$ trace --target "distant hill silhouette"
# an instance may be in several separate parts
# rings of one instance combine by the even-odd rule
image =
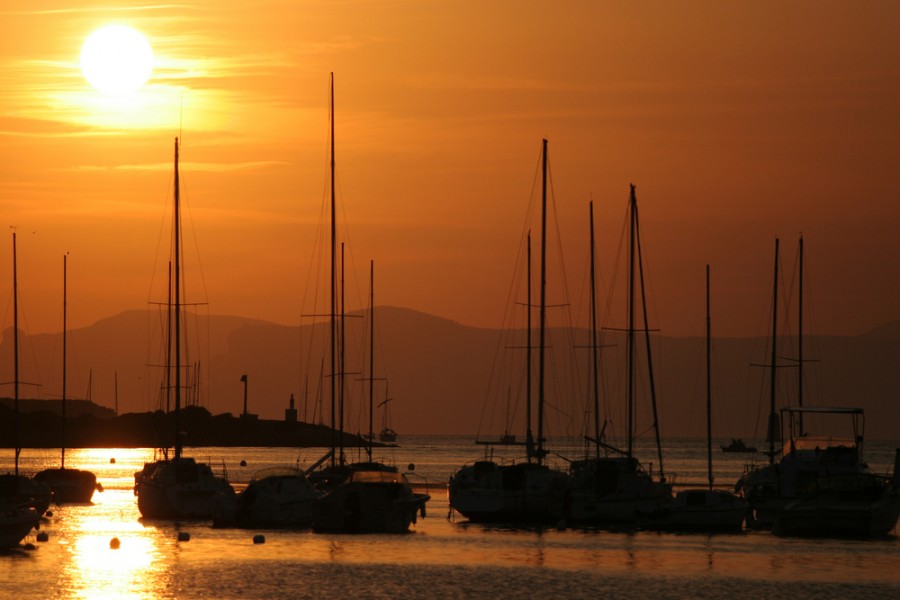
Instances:
[[[896,339],[894,340],[900,339],[900,320],[897,320],[872,329],[864,333],[861,337],[873,338]]]
[[[485,424],[503,410],[507,390],[495,394],[500,408],[484,409],[500,338],[498,330],[475,328],[412,310],[385,306],[376,308],[375,403],[385,399],[384,377],[389,386],[392,427],[402,436],[409,433],[492,434],[500,432],[504,426]],[[199,366],[202,385],[198,403],[215,415],[242,412],[244,387],[240,377],[246,373],[249,410],[264,419],[282,419],[292,394],[301,419],[329,424],[330,382],[325,354],[326,324],[291,326],[232,316],[211,316],[207,319],[190,317],[185,321],[192,343],[207,346],[191,353],[185,363]],[[155,411],[165,402],[160,391],[161,338],[164,327],[155,311],[127,311],[86,327],[69,331],[68,396],[114,408],[118,396],[118,413]],[[900,406],[896,399],[900,384],[900,320],[857,337],[807,336],[805,345],[805,373],[807,404],[865,407],[868,438],[897,438]],[[768,370],[750,364],[767,362],[766,338],[721,338],[714,340],[714,434],[723,437],[761,438],[768,404]],[[656,337],[654,360],[663,436],[705,436],[704,339]],[[20,335],[20,379],[41,387],[29,387],[25,396],[52,399],[61,395],[61,334]],[[365,318],[348,318],[344,334],[347,341],[345,389],[347,431],[361,434],[366,427],[368,353]],[[581,435],[587,376],[582,364],[578,381],[556,371],[548,375],[548,417],[558,432]],[[620,334],[605,333],[602,356],[604,388],[603,411],[621,432],[623,393],[621,385],[623,339]],[[779,369],[778,405],[796,404],[795,369]],[[0,381],[12,381],[12,337],[7,329],[0,345]],[[564,342],[558,331],[551,331],[550,357],[563,352]],[[581,330],[574,335],[576,343],[587,344],[587,332]],[[196,377],[194,368],[184,370],[187,383]],[[193,403],[193,391],[185,389],[185,402]],[[381,414],[375,415],[375,429],[380,429]],[[517,409],[516,420],[521,424],[523,411]],[[0,394],[12,396],[9,385]]]

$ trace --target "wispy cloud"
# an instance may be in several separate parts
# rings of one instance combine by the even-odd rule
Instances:
[[[246,162],[227,163],[181,162],[180,166],[184,170],[192,172],[211,172],[216,173],[257,170],[287,165],[291,163],[280,161],[250,161]],[[94,165],[79,165],[61,170],[77,172],[135,172],[168,171],[172,170],[172,162],[159,162],[157,163],[129,164],[108,166]]]

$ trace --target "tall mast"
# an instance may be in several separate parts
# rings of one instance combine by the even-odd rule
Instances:
[[[374,260],[370,260],[370,340],[369,358],[370,356],[369,379],[369,443],[367,447],[368,460],[372,461],[372,450],[374,438],[373,418],[374,402]]]
[[[345,464],[344,447],[344,386],[345,364],[345,302],[344,293],[345,289],[344,274],[344,244],[342,241],[341,246],[340,285],[340,330],[338,377],[339,420],[340,452],[340,465]]]
[[[19,409],[19,366],[18,313],[17,259],[16,250],[16,232],[13,230],[13,286],[14,296],[13,300],[14,310],[14,329],[13,333],[14,343],[14,396],[15,418],[15,475],[19,476],[19,457],[21,450],[19,443],[18,419]]]
[[[62,407],[61,405],[62,421],[61,456],[61,468],[65,469],[66,431],[66,375],[67,371],[66,367],[67,331],[67,255],[64,255],[63,300],[63,329],[62,374]]]
[[[526,300],[527,314],[527,321],[526,330],[527,334],[526,353],[526,447],[528,460],[531,460],[534,448],[532,425],[532,313],[533,306],[532,303],[532,284],[531,277],[532,273],[531,256],[531,232],[529,229],[527,239],[527,295]]]
[[[707,452],[708,476],[709,490],[713,489],[712,447],[711,382],[711,326],[710,303],[710,267],[708,263],[706,266],[706,380],[707,396],[706,400],[707,416]]]
[[[594,222],[593,200],[589,202],[590,225],[590,302],[591,312],[590,316],[593,393],[594,425],[595,447],[598,458],[600,453],[600,429],[599,406],[598,357],[596,308],[596,286],[595,253]]]
[[[181,340],[180,336],[181,316],[181,294],[180,290],[181,276],[180,239],[181,235],[180,212],[179,164],[179,153],[178,138],[175,137],[175,151],[174,216],[174,321],[175,325],[174,338],[175,360],[175,459],[178,460],[181,456],[182,447],[179,435],[180,429],[181,387]]]
[[[646,350],[653,423],[658,454],[660,477],[665,480],[663,465],[663,458],[656,395],[655,381],[653,369],[650,335],[643,269],[642,248],[640,240],[638,212],[635,200],[634,206],[635,228],[637,234],[638,264],[640,280],[641,302],[644,334]]]
[[[330,139],[331,143],[330,152],[330,185],[331,239],[330,295],[330,370],[332,375],[331,380],[331,427],[332,433],[331,462],[334,467],[336,446],[335,433],[336,387],[337,383],[335,380],[337,375],[336,362],[336,247],[336,213],[335,190],[335,142],[334,137],[335,133],[334,114],[334,76],[332,71],[330,82]]]
[[[168,415],[171,411],[171,395],[172,387],[171,380],[172,350],[172,313],[171,309],[173,300],[172,293],[172,283],[173,279],[172,268],[172,261],[170,260],[168,264],[167,279],[167,301],[166,305],[167,309],[166,318],[166,364],[167,366],[165,374],[165,411]]]
[[[548,141],[544,139],[542,145],[542,211],[541,260],[540,317],[539,360],[538,420],[537,459],[538,464],[542,463],[544,455],[543,443],[544,439],[543,424],[544,416],[545,340],[546,306],[546,245],[547,179],[547,153]]]
[[[777,330],[778,276],[779,241],[777,237],[775,240],[775,258],[774,267],[772,321],[772,336],[770,390],[770,410],[768,427],[769,457],[769,463],[774,465],[775,459],[775,438],[777,434],[776,391]]]
[[[630,188],[629,211],[629,260],[628,283],[628,317],[627,342],[627,457],[631,458],[633,454],[634,410],[634,299],[635,277],[635,229],[636,209],[635,186],[631,183]]]
[[[798,394],[799,406],[803,407],[804,396],[803,391],[804,378],[803,373],[803,305],[804,301],[803,290],[804,246],[802,233],[799,239],[799,294],[798,337]],[[799,413],[799,434],[802,438],[804,432],[803,411]]]

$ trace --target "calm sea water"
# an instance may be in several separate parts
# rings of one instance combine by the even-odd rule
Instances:
[[[415,462],[413,482],[431,491],[428,513],[407,535],[333,535],[304,532],[212,529],[208,522],[141,522],[133,493],[133,473],[154,456],[152,449],[71,450],[67,455],[67,466],[91,469],[106,490],[95,494],[93,505],[56,507],[41,528],[49,538],[0,555],[0,598],[537,598],[900,598],[900,537],[870,541],[785,539],[763,532],[722,535],[680,534],[573,529],[496,527],[469,524],[460,516],[449,516],[446,483],[451,473],[464,463],[483,457],[485,449],[462,437],[405,436],[399,448],[377,450],[375,456],[404,468]],[[192,448],[186,453],[224,469],[236,487],[246,483],[256,470],[276,464],[309,464],[322,454],[319,449]],[[701,483],[706,480],[705,445],[701,440],[669,440],[664,450],[665,470],[680,483]],[[715,452],[717,483],[732,485],[748,457]],[[888,472],[899,443],[868,443],[865,454],[875,472]],[[19,468],[29,474],[58,463],[59,451],[23,450]],[[655,450],[640,446],[636,452],[645,462],[655,458]],[[13,458],[11,449],[0,458],[0,470],[10,470]],[[561,455],[575,456],[576,448],[554,445]],[[263,533],[266,543],[253,544],[253,535]],[[191,534],[189,541],[178,541],[179,532]],[[109,548],[113,537],[121,541],[118,549]]]

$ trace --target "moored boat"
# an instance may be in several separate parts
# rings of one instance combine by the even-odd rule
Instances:
[[[374,261],[370,262],[369,353],[369,420],[365,462],[347,463],[344,450],[344,339],[344,312],[343,293],[338,311],[336,255],[337,251],[336,222],[334,118],[334,79],[332,73],[330,95],[330,152],[331,248],[329,301],[330,305],[330,321],[329,364],[331,371],[331,428],[334,433],[330,452],[306,472],[320,496],[316,504],[313,526],[316,531],[347,533],[404,533],[416,520],[418,515],[425,516],[425,504],[430,498],[429,494],[415,492],[404,475],[396,467],[375,461],[372,456],[374,399]],[[343,245],[341,245],[341,282],[343,286]],[[330,463],[318,469],[326,460]],[[337,334],[340,323],[340,340]]]
[[[181,241],[179,174],[178,166],[179,152],[178,141],[176,137],[174,156],[174,215],[173,224],[174,270],[173,279],[174,289],[166,305],[174,322],[174,331],[170,331],[170,345],[174,351],[174,361],[168,362],[171,357],[168,351],[166,368],[172,373],[174,399],[174,456],[170,459],[167,451],[163,451],[163,458],[144,464],[142,470],[135,473],[134,493],[137,497],[139,511],[145,519],[207,518],[211,517],[212,499],[218,494],[233,494],[234,490],[225,478],[216,476],[208,464],[196,462],[193,458],[183,456],[179,422],[181,410],[182,373],[181,354],[181,320],[182,312],[180,239]]]
[[[34,528],[39,525],[40,515],[32,506],[11,506],[0,503],[0,549],[4,550],[17,546],[28,534]]]
[[[767,465],[748,465],[735,486],[735,490],[750,503],[751,511],[747,519],[748,528],[771,529],[781,511],[789,504],[799,499],[820,476],[866,473],[870,471],[863,458],[865,416],[862,408],[850,407],[812,407],[803,405],[803,292],[803,237],[799,246],[799,277],[800,287],[798,349],[796,364],[798,390],[797,405],[780,409],[780,418],[776,406],[777,372],[779,368],[777,346],[778,328],[779,239],[775,239],[775,255],[772,312],[771,353],[769,365],[770,379]],[[823,421],[829,420],[828,429],[832,428],[835,419],[848,420],[850,425],[845,434],[836,436],[825,429]],[[819,422],[817,434],[811,434],[809,424],[814,419]],[[783,432],[787,421],[787,434]]]
[[[256,472],[246,488],[236,495],[227,493],[214,496],[212,510],[213,526],[224,527],[306,528],[312,525],[315,514],[315,507],[320,495],[313,487],[303,470],[295,467],[275,466]]]
[[[547,451],[544,447],[544,398],[546,285],[546,218],[548,174],[547,167],[547,139],[542,142],[541,160],[542,172],[541,264],[538,391],[537,396],[537,437],[533,435],[531,428],[531,331],[530,232],[528,236],[528,276],[527,295],[528,333],[526,373],[527,388],[526,397],[526,454],[524,462],[501,464],[488,458],[461,467],[450,478],[448,489],[450,507],[472,522],[553,523],[556,518],[553,511],[553,499],[566,484],[568,477],[565,472],[552,468],[546,462]]]
[[[78,503],[90,503],[96,489],[102,492],[102,486],[98,485],[95,473],[86,470],[67,468],[65,464],[66,452],[66,422],[67,418],[66,409],[67,402],[66,385],[67,363],[66,359],[67,339],[67,296],[66,292],[67,282],[67,255],[63,256],[63,312],[62,391],[61,414],[61,433],[60,440],[61,452],[60,467],[45,469],[35,474],[35,480],[42,482],[50,488],[55,504]]]
[[[708,485],[707,489],[687,489],[678,491],[671,503],[653,519],[653,525],[659,529],[715,532],[734,531],[741,531],[749,508],[748,502],[729,491],[714,489],[712,450],[712,424],[711,345],[712,339],[710,309],[710,268],[706,265],[706,359],[707,473]]]
[[[843,473],[845,474],[819,476],[802,497],[784,506],[775,519],[773,531],[776,535],[790,536],[843,537],[864,538],[885,536],[895,529],[900,515],[900,493],[891,479],[868,473]]]
[[[731,453],[757,453],[757,447],[749,446],[740,438],[732,438],[731,442],[727,445],[720,445],[722,452]]]
[[[625,449],[619,449],[605,442],[599,419],[599,395],[597,388],[598,375],[594,374],[594,436],[586,438],[593,446],[593,455],[572,462],[569,471],[569,479],[563,492],[557,495],[554,510],[557,515],[568,522],[595,525],[634,524],[648,515],[655,515],[668,506],[672,499],[672,485],[667,479],[662,467],[662,455],[659,426],[656,416],[656,400],[643,281],[637,204],[635,186],[631,184],[628,208],[629,233],[628,272],[628,319],[626,353],[627,366],[626,403],[628,418]],[[636,373],[635,368],[636,334],[640,330],[646,340],[646,358],[659,468],[657,477],[643,467],[633,453]],[[636,284],[640,281],[641,303],[643,307],[643,329],[636,329]],[[596,371],[598,343],[595,338],[591,344],[595,354],[593,361]],[[592,272],[593,268],[593,210],[591,205]],[[592,277],[592,322],[596,312]],[[594,322],[591,329],[598,330]]]
[[[315,508],[314,529],[319,532],[357,533],[405,533],[418,517],[426,515],[426,503],[431,498],[428,494],[415,491],[405,476],[394,467],[376,462],[359,462],[333,468],[323,473],[333,481],[330,485],[324,480],[322,487],[326,490],[317,503]]]

